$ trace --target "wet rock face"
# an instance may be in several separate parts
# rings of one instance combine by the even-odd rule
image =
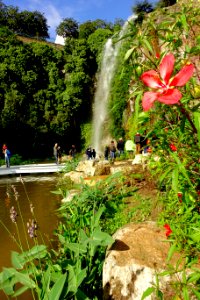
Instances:
[[[156,273],[163,271],[166,267],[166,259],[169,248],[169,244],[166,239],[165,232],[162,228],[158,228],[154,222],[148,222],[140,224],[129,224],[119,230],[114,234],[115,242],[110,249],[108,249],[103,268],[103,300],[141,300],[142,295],[145,290],[150,287],[156,282]],[[165,276],[159,279],[159,286],[161,290],[167,290],[167,282],[169,282],[170,278]],[[154,299],[152,295],[144,299]]]

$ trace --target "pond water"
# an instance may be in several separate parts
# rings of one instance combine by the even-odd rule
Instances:
[[[55,175],[43,176],[30,176],[18,177],[0,178],[0,246],[0,272],[3,267],[11,267],[11,251],[21,252],[14,239],[15,237],[18,242],[20,238],[24,250],[26,250],[30,247],[34,246],[34,241],[29,236],[28,241],[29,246],[27,245],[27,241],[25,237],[27,233],[27,223],[29,220],[34,218],[37,222],[38,226],[37,235],[38,243],[41,244],[51,245],[50,240],[53,236],[53,230],[56,229],[59,220],[56,214],[56,209],[59,208],[61,201],[61,197],[50,192],[56,190],[57,177]],[[10,216],[10,210],[13,205],[18,215],[16,224],[11,221]],[[33,298],[29,295],[17,297],[17,299],[28,300]],[[0,300],[9,299],[0,292],[0,293]],[[16,230],[18,226],[19,231]],[[31,212],[32,209],[33,215]]]

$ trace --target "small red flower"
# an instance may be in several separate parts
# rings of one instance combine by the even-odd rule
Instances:
[[[167,127],[163,129],[165,130],[163,131],[168,132],[169,129]]]
[[[170,144],[170,149],[173,151],[177,151],[177,149],[175,145],[174,144]]]
[[[171,228],[170,228],[169,224],[165,224],[164,227],[166,230],[166,234],[165,232],[166,236],[167,238],[172,232]]]
[[[158,60],[160,57],[160,53],[156,52],[156,55],[155,55]]]
[[[182,198],[182,192],[178,192],[177,195],[179,198]]]

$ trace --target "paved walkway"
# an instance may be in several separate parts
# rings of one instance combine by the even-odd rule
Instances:
[[[0,169],[0,176],[14,175],[27,174],[37,174],[42,173],[40,174],[49,173],[54,173],[58,172],[62,170],[64,166],[64,164],[57,165],[54,163],[50,163],[48,164],[38,164],[20,165],[12,166],[9,168],[4,167],[6,166],[1,166]]]

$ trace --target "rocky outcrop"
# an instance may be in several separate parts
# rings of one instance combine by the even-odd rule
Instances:
[[[114,235],[115,242],[107,252],[103,268],[103,287],[104,291],[103,298],[105,300],[141,300],[144,291],[156,283],[156,273],[157,273],[166,269],[166,260],[169,249],[169,243],[166,239],[165,232],[163,229],[157,227],[154,222],[145,222],[147,223],[135,224],[129,224],[117,231]],[[165,299],[172,299],[170,295],[169,285],[170,277],[164,276],[159,279],[159,287],[162,291],[164,295],[169,294]],[[157,299],[151,295],[144,299]]]

